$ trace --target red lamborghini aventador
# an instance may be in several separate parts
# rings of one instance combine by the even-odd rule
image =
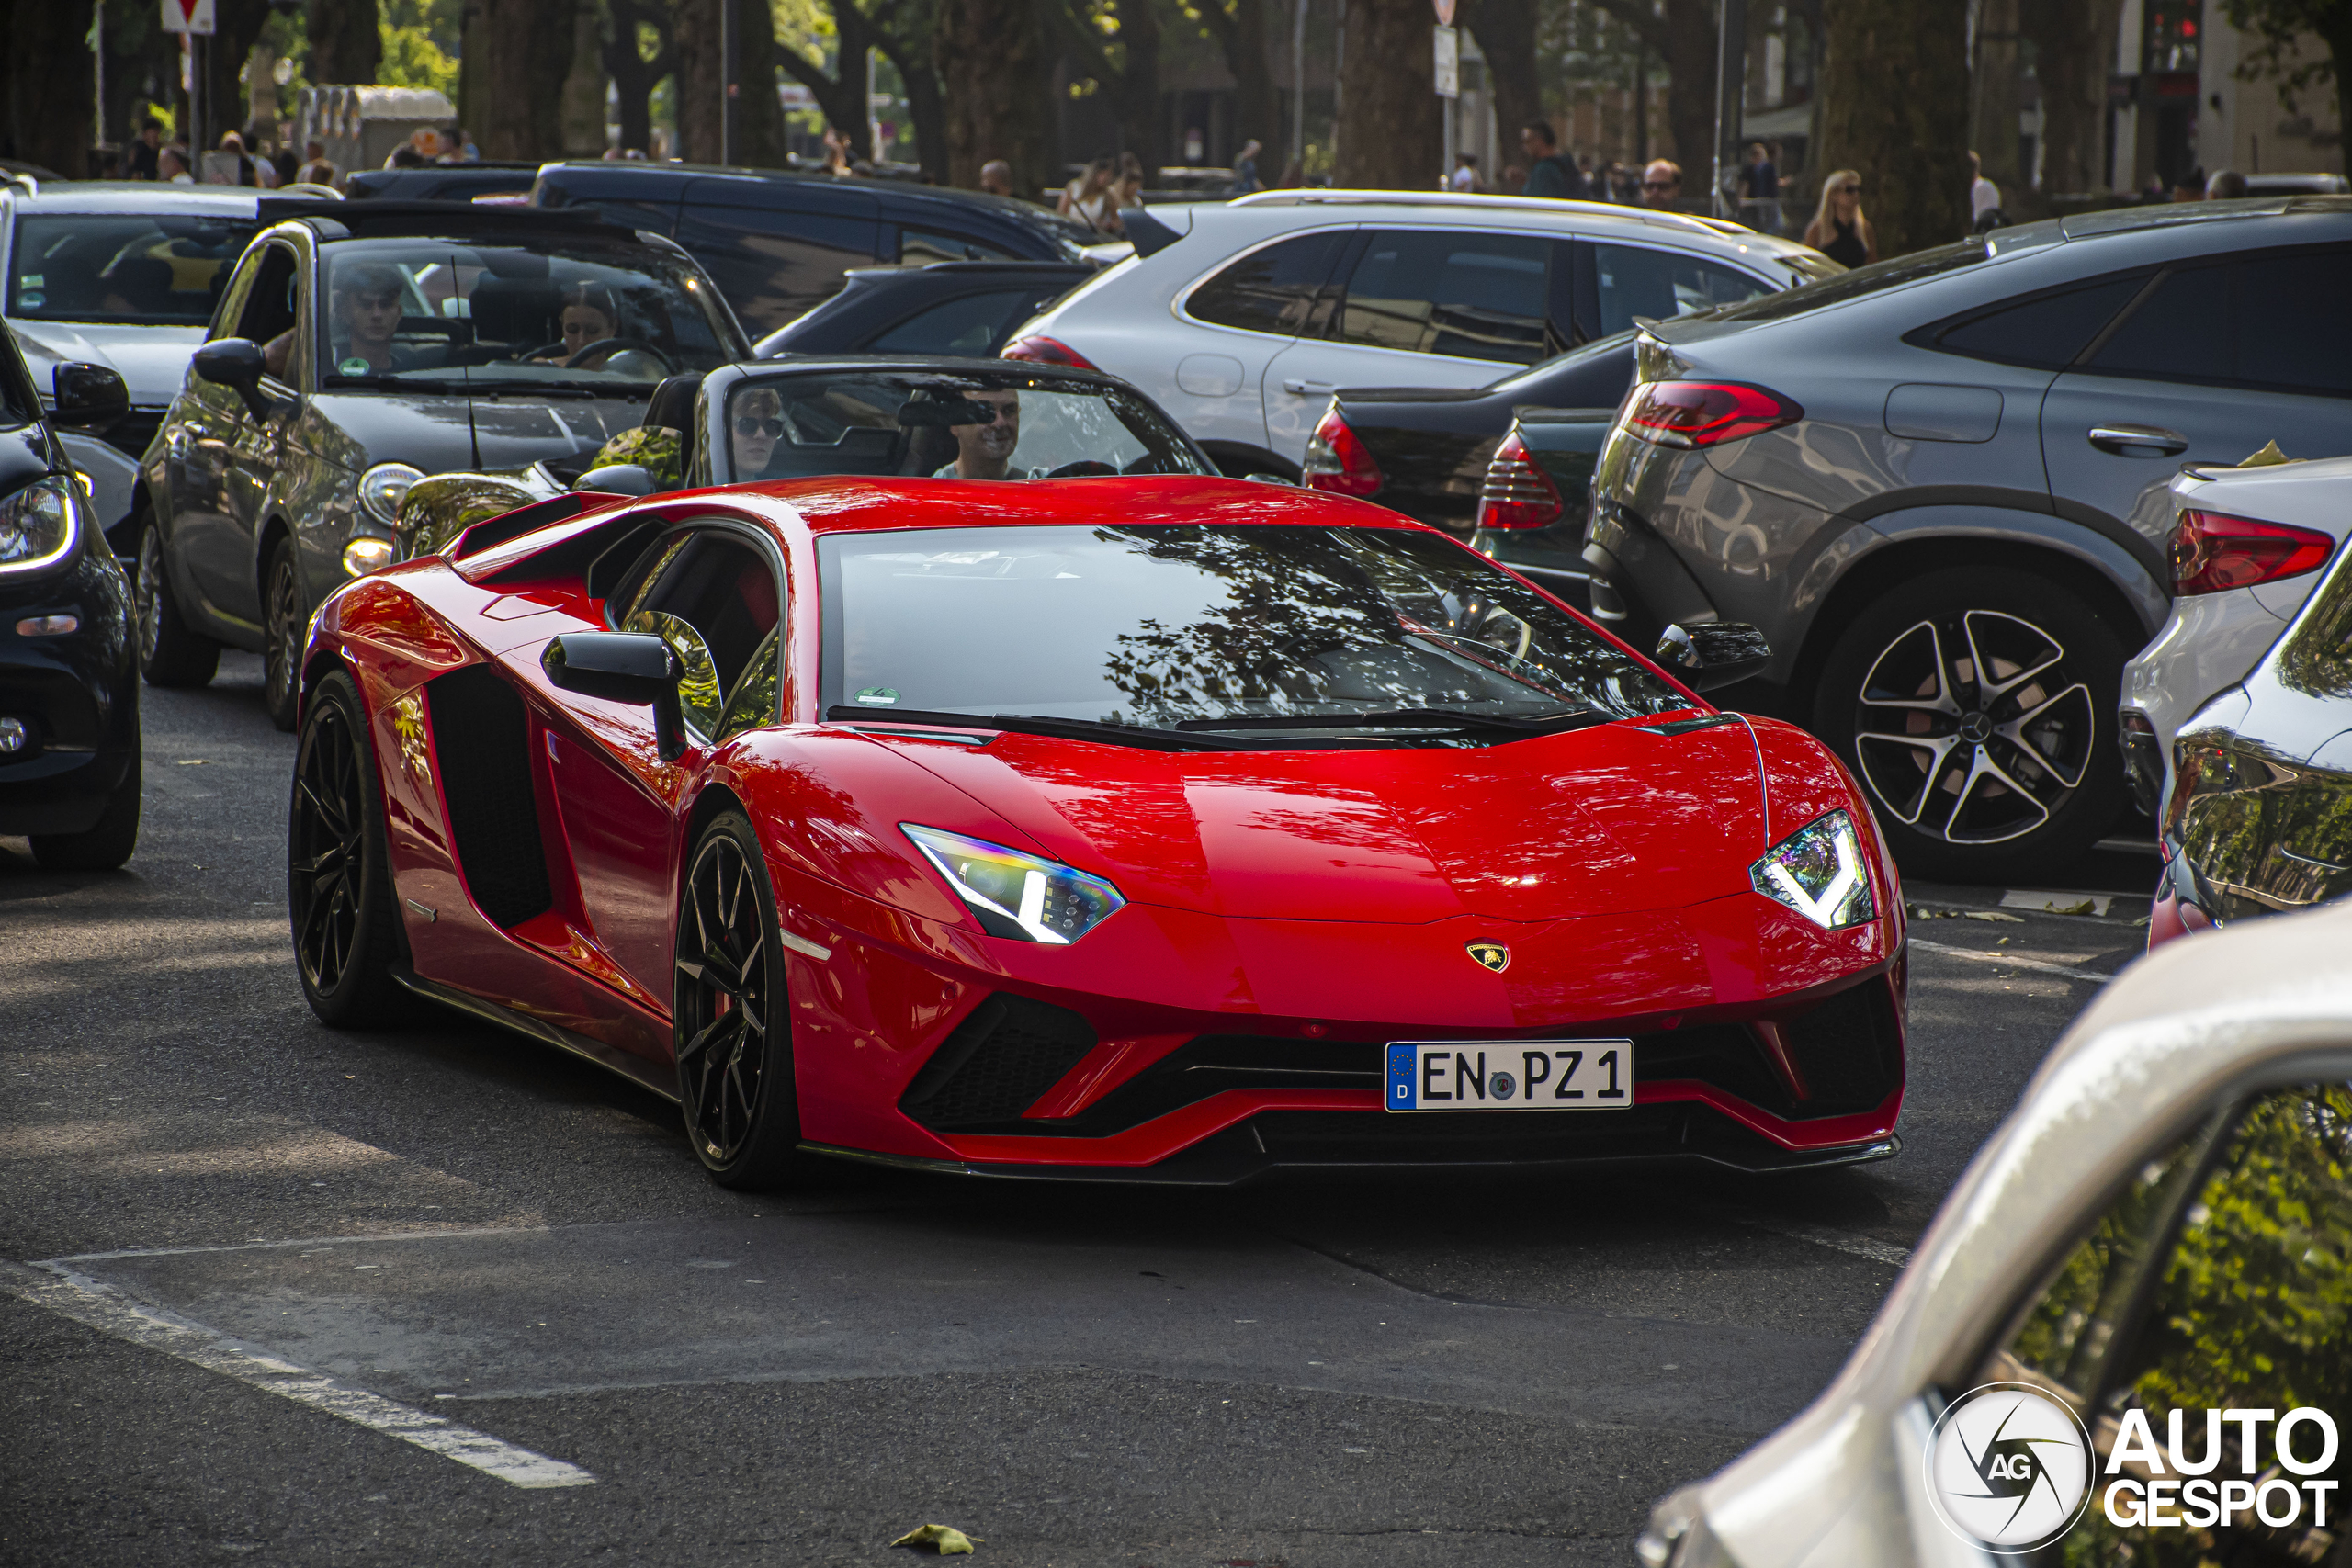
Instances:
[[[1013,481],[831,479],[626,499],[564,496],[478,525],[439,554],[350,583],[323,604],[307,647],[289,850],[291,914],[303,986],[322,1019],[361,1027],[414,992],[592,1058],[682,1102],[691,1142],[722,1183],[773,1184],[810,1151],[974,1173],[1217,1183],[1283,1166],[1432,1166],[1693,1156],[1757,1170],[1890,1155],[1904,1082],[1903,911],[1894,875],[1860,791],[1826,749],[1788,725],[1724,714],[1556,602],[1439,532],[1338,496],[1210,478]]]

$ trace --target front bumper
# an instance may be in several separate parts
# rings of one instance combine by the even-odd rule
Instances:
[[[0,717],[17,718],[28,731],[28,742],[15,753],[0,756],[0,835],[71,834],[93,828],[138,753],[137,684],[126,581],[102,540],[93,538],[61,572],[30,582],[0,587]],[[24,637],[14,629],[21,619],[71,614],[81,623],[76,631],[60,636]]]

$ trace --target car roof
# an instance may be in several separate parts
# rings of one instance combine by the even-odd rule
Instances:
[[[334,205],[332,198],[280,197],[256,188],[185,186],[150,181],[146,182],[71,182],[43,186],[38,193],[17,192],[8,198],[18,209],[30,212],[160,214],[175,212],[251,216],[266,203]]]
[[[737,181],[746,184],[812,184],[855,188],[885,201],[989,210],[1030,226],[1059,231],[1075,226],[1027,202],[976,191],[882,179],[845,181],[831,174],[727,165],[574,158],[542,164],[539,176],[572,168],[608,178],[650,184],[709,180]]]
[[[1377,208],[1390,209],[1393,216],[1408,214],[1434,219],[1472,212],[1534,218],[1572,216],[1578,220],[1674,231],[1691,236],[1772,238],[1732,220],[1608,203],[1461,192],[1410,192],[1309,188],[1255,192],[1218,205],[1243,211],[1274,208]]]
[[[2009,1115],[1948,1196],[1855,1355],[1810,1408],[1701,1487],[1710,1520],[1736,1560],[1751,1568],[1785,1568],[1805,1559],[1821,1539],[1826,1507],[1818,1479],[1832,1474],[1896,1488],[1895,1414],[1931,1384],[1974,1371],[1956,1364],[2001,1330],[2017,1305],[2078,1238],[2078,1227],[2156,1150],[2261,1079],[2307,1081],[2312,1054],[2352,1049],[2352,971],[2341,960],[2352,938],[2352,904],[2340,903],[2177,940],[2131,964],[2102,990],[2052,1050]]]
[[[516,205],[384,198],[357,201],[320,201],[283,216],[310,228],[322,243],[370,238],[452,236],[487,231],[566,233],[595,231],[615,239],[634,238],[638,231],[589,207],[544,209]]]

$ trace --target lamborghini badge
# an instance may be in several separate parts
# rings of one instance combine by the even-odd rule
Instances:
[[[1465,950],[1471,958],[1484,967],[1497,974],[1506,971],[1511,961],[1510,950],[1501,943],[1487,942],[1472,942],[1465,944]]]

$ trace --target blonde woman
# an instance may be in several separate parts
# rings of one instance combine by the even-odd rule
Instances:
[[[1829,175],[1824,182],[1818,211],[1803,236],[1803,243],[1847,266],[1855,267],[1880,260],[1873,230],[1860,209],[1861,180],[1854,170],[1839,170]]]

